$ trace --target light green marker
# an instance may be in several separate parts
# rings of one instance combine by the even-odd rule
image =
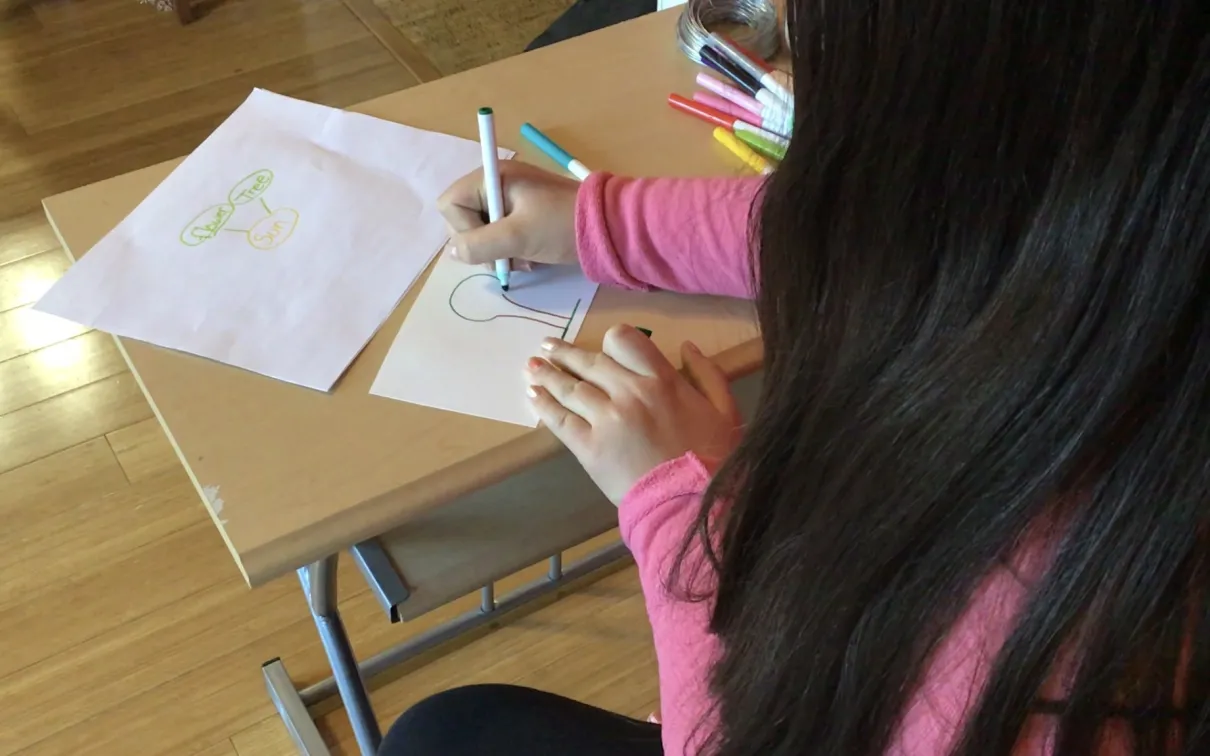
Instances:
[[[758,135],[742,130],[736,130],[734,133],[736,137],[758,152],[766,157],[774,159],[779,161],[785,158],[785,148],[770,141]]]

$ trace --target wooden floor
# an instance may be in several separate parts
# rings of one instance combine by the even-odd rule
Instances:
[[[206,3],[210,14],[188,28],[131,0],[0,0],[0,269],[0,673],[0,754],[188,754],[260,756],[293,752],[262,688],[259,664],[280,655],[297,681],[310,683],[325,675],[324,659],[295,582],[285,580],[248,592],[109,336],[42,318],[28,308],[68,264],[37,207],[41,197],[185,153],[194,146],[255,86],[341,106],[414,84],[412,75],[339,0],[233,0]],[[633,570],[629,567],[376,688],[373,699],[384,723],[426,694],[459,684],[482,681],[516,682],[552,690],[639,717],[656,708],[654,657]],[[404,626],[388,625],[355,570],[342,570],[342,608],[359,654],[370,654],[421,630],[442,616]],[[341,711],[328,711],[319,720],[336,753],[355,753],[347,721]],[[473,606],[473,599],[442,615]]]

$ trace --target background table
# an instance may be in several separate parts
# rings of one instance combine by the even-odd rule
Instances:
[[[509,573],[611,528],[617,515],[549,433],[369,396],[368,389],[423,280],[419,281],[329,395],[132,340],[118,340],[136,377],[250,586],[298,569],[350,715],[356,720],[369,713],[363,689],[334,606],[334,553],[351,548],[393,619],[409,618]],[[518,149],[518,158],[551,168],[548,161],[518,138],[519,123],[530,120],[593,169],[635,175],[741,174],[744,169],[716,145],[707,126],[670,110],[664,102],[669,91],[691,92],[695,68],[675,47],[675,9],[365,103],[353,109],[373,116],[475,139],[477,107],[490,104],[496,110],[500,144]],[[750,303],[716,298],[602,289],[593,304],[577,342],[596,347],[608,326],[624,321],[650,328],[656,343],[671,356],[687,338],[718,358],[732,378],[755,373],[761,357]],[[175,166],[176,160],[52,197],[43,202],[52,224],[72,256],[82,255],[141,201]],[[565,577],[552,559],[552,584]],[[305,728],[295,710],[286,724]],[[485,592],[485,613],[499,605]],[[309,732],[295,733],[303,749]],[[376,734],[366,731],[363,749]]]

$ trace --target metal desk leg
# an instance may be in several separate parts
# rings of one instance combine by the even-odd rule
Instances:
[[[338,693],[347,712],[361,753],[365,756],[374,756],[381,741],[381,733],[362,677],[337,607],[337,556],[333,555],[298,570],[299,579],[331,668]],[[263,667],[266,684],[278,710],[301,753],[307,756],[325,756],[329,753],[312,721],[302,698],[290,680],[280,660],[274,660]]]
[[[333,555],[298,570],[299,577],[337,685],[338,692],[348,713],[359,748],[365,756],[375,756],[381,741],[381,734],[355,657],[337,607],[337,555]]]
[[[298,692],[297,688],[289,676],[280,658],[276,658],[262,665],[262,673],[271,699],[290,735],[300,756],[330,756],[330,752],[318,730]]]
[[[620,564],[630,553],[620,541],[566,566],[560,553],[549,557],[547,576],[498,598],[493,582],[480,588],[480,607],[385,650],[357,664],[336,607],[336,559],[335,555],[297,571],[334,675],[300,691],[291,681],[280,658],[263,664],[263,675],[274,704],[302,756],[331,756],[307,709],[337,692],[347,710],[362,754],[372,756],[381,740],[380,731],[367,696],[364,679],[416,658],[450,640],[494,622],[502,616],[607,567]],[[353,548],[354,559],[372,587],[375,595],[394,621],[400,621],[397,605],[407,599],[409,592],[402,578],[378,545],[367,541]]]

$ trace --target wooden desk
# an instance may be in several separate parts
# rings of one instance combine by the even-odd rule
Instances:
[[[417,284],[329,396],[205,360],[131,340],[121,341],[151,403],[250,584],[255,585],[403,523],[420,512],[480,488],[557,451],[555,440],[547,433],[369,396],[368,389],[421,283]],[[717,148],[707,127],[669,109],[664,102],[669,91],[691,91],[694,69],[675,47],[673,11],[646,17],[565,43],[364,103],[353,110],[414,126],[476,139],[475,109],[486,102],[496,107],[501,145],[518,148],[519,158],[551,168],[550,162],[519,139],[519,123],[531,120],[594,169],[634,175],[694,175],[739,172],[736,162]],[[579,343],[597,345],[606,327],[624,319],[654,329],[656,341],[668,351],[688,337],[713,354],[754,339],[749,306],[725,300],[601,290],[580,333]],[[45,199],[47,213],[71,255],[82,255],[144,198],[176,165],[172,161]],[[737,371],[752,365],[746,358],[731,365]]]
[[[332,562],[330,555],[377,537],[408,584],[403,614],[409,616],[464,594],[467,590],[608,529],[615,515],[549,433],[373,397],[367,391],[421,284],[417,283],[330,395],[314,392],[209,361],[127,339],[118,341],[154,410],[251,586],[298,568],[322,634],[329,574],[310,570]],[[365,103],[353,110],[411,125],[476,139],[475,109],[487,103],[496,109],[501,145],[519,149],[519,158],[550,168],[550,162],[518,138],[519,124],[531,120],[593,169],[633,175],[739,174],[743,169],[710,138],[710,128],[672,111],[664,102],[669,91],[691,92],[695,70],[675,46],[675,9]],[[750,374],[759,367],[760,354],[750,305],[732,300],[600,290],[577,341],[595,347],[608,326],[623,320],[653,329],[655,341],[670,355],[688,337],[719,358],[732,377]],[[69,253],[81,256],[128,213],[175,167],[172,161],[49,198],[43,205]],[[348,659],[332,658],[338,685]]]

